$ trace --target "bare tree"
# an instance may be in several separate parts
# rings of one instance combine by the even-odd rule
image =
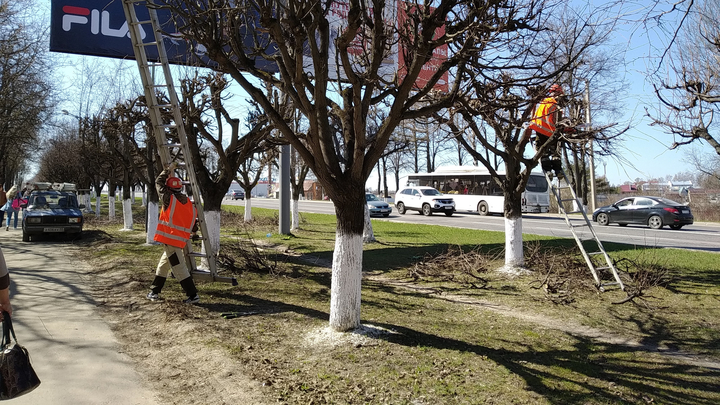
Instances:
[[[698,141],[707,143],[720,156],[720,137],[717,133],[719,125],[714,122],[714,116],[720,109],[720,68],[718,64],[720,57],[720,5],[717,1],[705,0],[682,2],[684,15],[681,21],[685,23],[674,32],[672,45],[666,50],[667,57],[660,59],[664,70],[653,75],[656,94],[660,102],[659,108],[647,112],[654,124],[660,126],[673,136],[672,149]]]
[[[436,84],[445,79],[447,72],[466,63],[489,36],[525,28],[526,10],[534,10],[537,3],[531,1],[523,9],[512,1],[438,0],[431,7],[416,3],[387,3],[383,0],[357,0],[322,2],[259,0],[242,2],[222,0],[210,2],[166,1],[183,21],[177,28],[185,37],[202,45],[208,56],[235,80],[261,107],[312,170],[334,203],[338,220],[333,262],[330,313],[330,327],[342,331],[359,327],[362,263],[362,242],[365,182],[384,150],[395,128],[404,120],[422,117],[447,106],[458,92],[460,83],[454,83],[444,95],[429,102],[425,100]],[[273,103],[247,75],[254,76],[287,94],[309,123],[308,133],[296,133]],[[388,116],[380,125],[377,134],[368,137],[365,121],[371,106],[388,102]],[[383,61],[392,60],[393,50],[399,41],[403,58],[400,74],[385,74]],[[445,54],[428,75],[421,77],[424,66],[440,54]],[[274,75],[262,69],[263,61],[271,61],[280,74]],[[344,24],[336,24],[343,17]]]

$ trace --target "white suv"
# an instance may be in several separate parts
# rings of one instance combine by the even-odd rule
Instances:
[[[447,216],[451,216],[455,210],[455,203],[452,198],[446,197],[435,188],[424,186],[411,186],[402,189],[397,192],[395,198],[395,204],[399,214],[404,214],[408,210],[416,210],[427,216],[432,215],[433,212],[442,212]]]

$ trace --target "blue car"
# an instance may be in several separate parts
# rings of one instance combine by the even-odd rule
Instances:
[[[27,204],[23,204],[23,218],[22,222],[23,242],[29,242],[34,237],[42,235],[62,235],[76,239],[81,237],[84,222],[81,210],[84,206],[78,204],[77,198],[74,192],[50,190],[33,191],[29,197]]]

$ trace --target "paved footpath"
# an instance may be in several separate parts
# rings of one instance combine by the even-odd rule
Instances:
[[[21,229],[6,231],[3,226],[0,230],[0,244],[10,272],[11,282],[11,300],[14,310],[13,323],[19,343],[29,350],[31,361],[42,383],[36,390],[12,401],[13,405],[106,405],[153,405],[159,403],[155,395],[135,369],[130,359],[120,352],[118,343],[108,326],[95,310],[96,304],[82,281],[87,277],[78,263],[74,262],[65,249],[66,242],[52,240],[26,243],[21,241]]]

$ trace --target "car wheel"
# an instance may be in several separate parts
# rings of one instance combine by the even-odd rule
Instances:
[[[423,204],[422,209],[422,214],[426,216],[430,216],[432,215],[432,211],[430,205],[426,203],[427,204]]]
[[[652,215],[648,220],[648,226],[653,229],[661,229],[663,226],[663,222],[661,217],[657,215]]]
[[[682,225],[670,225],[669,227],[674,230],[678,230],[682,228],[684,226]]]
[[[25,232],[23,232],[22,239],[23,242],[29,242],[30,240],[30,235]]]
[[[381,215],[383,215],[383,217],[389,217],[389,213],[386,213]]]
[[[481,201],[478,205],[477,208],[478,214],[482,216],[484,216],[488,215],[488,205],[485,201]]]
[[[396,207],[398,211],[398,213],[402,215],[406,213],[406,209],[404,204],[402,202],[398,202],[396,205]]]
[[[447,211],[446,210],[445,215],[449,217],[453,215],[453,212],[451,211]]]
[[[599,213],[596,218],[596,219],[599,225],[606,226],[609,224],[609,218],[607,214],[605,213]]]

